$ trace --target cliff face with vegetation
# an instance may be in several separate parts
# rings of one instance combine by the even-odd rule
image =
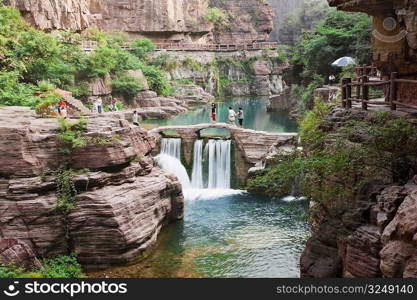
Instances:
[[[214,31],[214,38],[217,43],[249,43],[269,40],[269,35],[273,29],[273,23],[274,13],[271,7],[266,0],[248,0],[244,1],[236,0],[230,0],[226,1],[218,0],[210,0],[210,6],[222,9],[227,15],[225,22],[216,25]]]
[[[9,0],[5,2],[17,7],[27,21],[42,30],[68,29],[77,30],[83,30],[91,26],[96,26],[101,30],[126,32],[133,37],[144,37],[152,39],[154,42],[175,41],[203,43],[216,41],[222,43],[238,43],[268,40],[273,27],[273,11],[266,1],[253,0],[243,1],[234,0],[230,1],[202,0],[140,0],[118,1],[76,0],[63,1],[41,0]],[[209,6],[221,9],[220,13],[225,15],[227,24],[221,24],[219,17],[216,13],[212,14],[213,18],[207,18],[209,12]]]
[[[0,109],[0,130],[2,138],[0,145],[0,209],[2,213],[0,219],[0,239],[18,239],[32,249],[35,255],[40,258],[77,253],[79,262],[90,268],[104,267],[125,263],[134,258],[154,244],[161,229],[165,225],[183,217],[183,198],[181,185],[177,178],[157,168],[150,154],[155,144],[155,139],[145,130],[129,126],[128,122],[119,116],[90,118],[86,124],[79,120],[64,121],[58,126],[56,119],[38,119],[28,108],[4,107]]]
[[[416,19],[417,9],[414,1],[401,0],[397,1],[392,0],[378,1],[367,0],[363,1],[329,0],[329,4],[341,10],[357,12],[364,12],[373,17],[373,61],[385,77],[388,78],[391,72],[398,72],[400,78],[412,79],[416,79],[417,65],[415,62],[417,58],[417,24]],[[397,97],[403,102],[416,104],[415,96],[417,91],[416,86],[404,83],[399,85]]]
[[[354,109],[349,111],[339,108],[334,108],[324,118],[316,128],[324,135],[330,148],[338,143],[351,150],[339,150],[338,158],[332,162],[333,171],[329,173],[316,174],[316,181],[310,182],[317,190],[312,203],[311,219],[313,226],[313,233],[306,246],[301,258],[301,277],[327,278],[332,277],[359,277],[363,278],[386,277],[404,278],[417,276],[417,247],[416,240],[417,228],[415,221],[417,210],[417,179],[416,174],[417,168],[414,148],[417,141],[415,123],[415,115],[406,113],[390,114],[370,112]],[[307,156],[323,159],[316,151],[309,148]]]

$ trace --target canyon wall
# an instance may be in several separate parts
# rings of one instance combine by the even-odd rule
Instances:
[[[213,95],[236,96],[244,96],[251,95],[266,96],[279,94],[285,89],[286,84],[283,78],[283,74],[289,67],[287,63],[278,61],[276,57],[276,52],[265,53],[261,50],[247,51],[214,52],[204,51],[159,51],[155,53],[155,57],[168,54],[169,61],[173,62],[172,66],[169,70],[165,70],[169,79],[175,82],[181,82],[188,81],[203,87],[205,91]]]
[[[44,30],[83,30],[91,26],[96,26],[100,29],[110,31],[121,31],[126,32],[133,38],[145,37],[157,42],[174,41],[178,42],[199,43],[217,42],[222,43],[250,43],[254,41],[265,41],[269,39],[269,35],[273,28],[273,12],[270,6],[263,0],[249,0],[245,1],[235,0],[228,1],[188,0],[108,0],[101,1],[95,0],[68,0],[64,1],[48,0],[7,0],[6,3],[17,7],[28,22],[38,28]],[[209,2],[227,11],[231,18],[230,27],[215,30],[213,25],[206,22],[204,18],[209,6]]]
[[[379,177],[369,182],[366,177],[366,167],[364,167],[363,181],[368,182],[354,192],[353,196],[341,196],[343,191],[336,193],[331,201],[320,201],[311,203],[312,236],[307,243],[300,260],[301,277],[332,278],[336,277],[359,278],[390,277],[398,278],[417,277],[417,227],[415,222],[417,215],[417,176],[413,175],[417,169],[415,153],[410,153],[408,164],[407,177],[404,182],[394,181],[392,174],[392,166],[380,168]],[[360,109],[346,110],[336,106],[327,117],[325,132],[336,134],[344,126],[350,122],[365,122],[372,126],[379,115],[375,112],[367,112]],[[366,133],[352,130],[346,143],[354,147],[358,147],[367,140]],[[403,117],[413,125],[415,121],[415,115],[398,112],[389,116],[392,120]],[[331,178],[337,181],[337,175]]]
[[[39,258],[67,254],[73,252],[77,253],[79,261],[87,268],[102,268],[117,264],[123,264],[134,258],[154,244],[161,229],[166,224],[183,218],[183,201],[182,188],[177,178],[157,168],[150,154],[155,144],[155,138],[146,131],[135,126],[130,126],[126,120],[117,115],[105,117],[96,116],[89,119],[85,136],[90,139],[85,147],[74,148],[71,154],[65,154],[62,150],[56,119],[38,119],[29,108],[17,107],[5,107],[0,109],[0,131],[2,138],[0,145],[0,237],[18,239],[27,244]],[[74,207],[66,214],[60,209],[66,205],[58,189],[59,185],[65,183],[65,176],[70,176],[76,190]],[[66,164],[66,173],[55,173]]]
[[[373,61],[387,80],[392,72],[398,72],[400,78],[409,79],[417,79],[417,22],[416,18],[417,14],[417,7],[415,1],[401,0],[383,0],[379,1],[369,0],[354,1],[342,0],[329,0],[329,4],[342,10],[356,12],[364,12],[373,17]],[[417,85],[412,85],[405,83],[400,83],[396,97],[402,102],[417,105],[417,100],[415,96],[417,92]]]
[[[213,7],[219,7],[229,14],[230,25],[220,28],[215,28],[214,34],[216,43],[249,43],[268,40],[269,36],[273,29],[273,25],[274,13],[271,7],[266,0],[247,0],[243,1],[239,0],[230,0],[226,1],[220,0],[211,0],[209,4]]]
[[[271,6],[275,15],[274,20],[274,28],[271,34],[270,39],[273,41],[285,42],[285,40],[281,39],[280,30],[284,24],[285,20],[287,16],[303,6],[305,0],[268,0],[269,5]]]

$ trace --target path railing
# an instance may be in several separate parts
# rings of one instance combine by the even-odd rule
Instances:
[[[181,43],[176,43],[169,42],[165,43],[156,43],[156,50],[179,51],[228,51],[251,50],[275,49],[278,47],[278,43],[272,42],[262,42],[247,44],[203,44]],[[84,51],[92,51],[99,46],[96,41],[83,40],[81,46]],[[126,50],[132,50],[127,43],[126,45],[122,47]]]
[[[398,72],[392,72],[389,80],[372,80],[369,75],[363,75],[357,78],[359,79],[353,82],[351,78],[346,78],[342,79],[342,106],[346,108],[352,108],[352,102],[357,102],[361,103],[362,109],[367,110],[369,105],[384,105],[389,106],[392,110],[396,110],[398,106],[415,109],[417,109],[417,104],[407,103],[402,99],[398,99],[398,87],[400,83],[413,84],[417,84],[417,80],[403,79],[398,79]],[[381,100],[376,99],[370,94],[370,90],[372,87],[377,88],[383,88],[385,92],[385,97]]]
[[[258,42],[260,43],[242,44],[199,44],[177,43],[160,43],[156,44],[158,50],[180,50],[184,51],[191,50],[191,51],[195,50],[214,51],[227,51],[250,50],[276,49],[279,43],[271,42]]]

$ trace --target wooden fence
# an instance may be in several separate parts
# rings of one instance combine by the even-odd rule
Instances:
[[[360,76],[357,81],[354,81],[350,78],[346,78],[342,79],[342,106],[346,108],[352,108],[352,102],[357,102],[361,103],[362,109],[367,110],[369,104],[378,105],[388,105],[392,110],[396,110],[398,105],[408,108],[417,109],[417,105],[406,103],[397,98],[398,84],[402,83],[413,84],[417,84],[417,80],[399,79],[397,72],[392,72],[389,80],[371,80],[369,74]],[[382,101],[374,99],[370,93],[370,87],[385,89],[385,96]]]
[[[258,42],[260,43],[244,44],[199,44],[177,43],[155,43],[157,50],[180,51],[227,51],[250,50],[277,49],[279,43],[272,42]],[[93,51],[99,44],[95,41],[83,40],[81,46],[84,51]],[[126,44],[123,48],[127,50],[131,50],[131,48]]]

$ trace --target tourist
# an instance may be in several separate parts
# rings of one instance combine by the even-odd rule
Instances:
[[[65,118],[67,117],[66,102],[63,100],[61,100],[58,105],[58,112],[61,117]]]
[[[211,109],[211,113],[210,118],[211,118],[211,122],[216,122],[216,115],[217,107],[215,103],[212,103]]]
[[[67,116],[68,114],[66,106],[61,106],[60,110],[60,114],[63,119],[67,119]]]
[[[111,110],[115,112],[119,111],[118,110],[117,105],[118,100],[116,98],[112,98],[111,103]]]
[[[334,83],[335,79],[336,79],[334,75],[330,75],[329,78],[329,84],[332,85]]]
[[[244,113],[242,108],[239,108],[239,110],[237,114],[238,118],[238,122],[240,127],[243,127]]]
[[[228,116],[228,120],[229,124],[234,125],[236,125],[235,120],[236,122],[236,114],[232,107],[229,107]]]
[[[100,98],[98,98],[96,102],[97,106],[97,112],[100,114],[102,114],[103,110],[102,103],[102,99]]]
[[[134,111],[132,117],[132,121],[134,125],[139,126],[139,116],[137,112],[138,111]]]

